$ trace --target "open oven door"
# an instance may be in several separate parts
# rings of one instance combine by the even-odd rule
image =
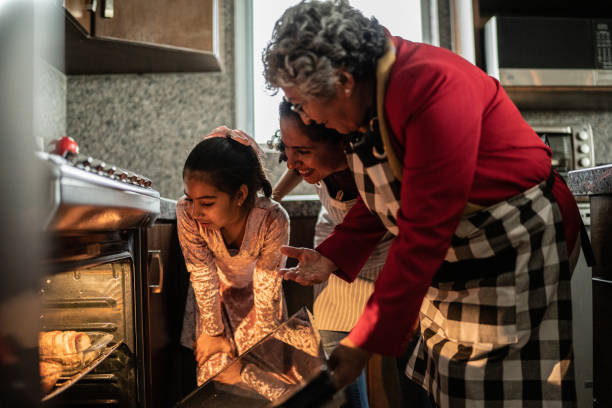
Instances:
[[[321,346],[319,333],[312,323],[312,316],[306,308],[302,308],[276,329],[177,404],[175,408],[194,408],[199,407],[216,408],[247,407],[251,408],[264,407],[340,407],[345,403],[344,394],[335,389],[330,379],[324,352]]]

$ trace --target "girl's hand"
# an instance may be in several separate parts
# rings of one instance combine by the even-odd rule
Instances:
[[[215,381],[221,382],[226,384],[233,385],[242,382],[241,373],[242,366],[239,360],[230,364],[230,366],[224,369],[214,377]]]
[[[283,278],[289,280],[293,280],[302,285],[306,286],[320,283],[327,280],[332,272],[338,269],[333,262],[316,251],[308,248],[299,248],[288,246],[282,246],[280,250],[282,254],[292,258],[296,258],[299,262],[298,266],[291,268],[284,268],[279,271]]]
[[[351,342],[346,336],[334,350],[331,355],[328,363],[329,367],[332,371],[331,376],[332,381],[337,388],[340,389],[354,381],[360,374],[370,358],[371,353],[358,347]]]
[[[198,365],[202,365],[214,354],[220,352],[229,354],[233,354],[233,348],[224,335],[216,336],[210,336],[203,332],[196,341],[195,345],[194,352]]]

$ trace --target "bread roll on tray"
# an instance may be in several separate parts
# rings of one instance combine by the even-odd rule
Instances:
[[[83,351],[88,349],[91,345],[91,340],[86,333],[73,331],[51,331],[49,332],[41,332],[39,335],[39,351],[42,360],[60,362],[64,367],[64,369],[73,369],[79,366],[83,363]],[[88,360],[91,361],[90,357]]]

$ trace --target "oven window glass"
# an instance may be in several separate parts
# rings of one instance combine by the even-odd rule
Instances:
[[[320,345],[320,335],[312,323],[312,316],[306,309],[302,308],[271,333],[176,405],[179,408],[216,407],[243,407],[247,406],[251,408],[277,406],[321,406],[335,392],[327,374],[325,355]]]
[[[39,336],[39,350],[42,387],[48,397],[63,391],[63,387],[85,375],[96,366],[100,365],[120,346],[126,349],[131,354],[134,350],[132,291],[133,263],[131,258],[124,258],[101,264],[48,275],[42,280],[40,290],[42,309],[41,322],[42,329]]]

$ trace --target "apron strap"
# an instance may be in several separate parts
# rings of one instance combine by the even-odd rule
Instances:
[[[589,267],[592,267],[596,265],[594,253],[587,232],[586,228],[581,218],[581,246],[583,250],[586,262]]]

